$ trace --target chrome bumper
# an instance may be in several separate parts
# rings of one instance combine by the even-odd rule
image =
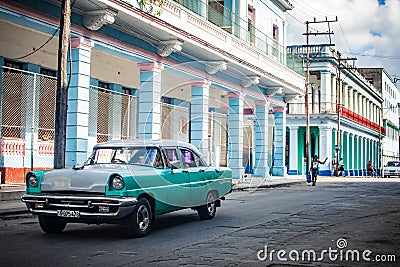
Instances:
[[[122,218],[131,214],[137,202],[137,199],[133,197],[110,197],[88,196],[55,195],[24,195],[21,199],[26,205],[29,211],[37,215],[44,215],[57,216],[59,210],[64,210],[79,211],[80,215],[80,219],[98,219],[105,218],[103,219]],[[99,211],[101,207],[103,211]]]

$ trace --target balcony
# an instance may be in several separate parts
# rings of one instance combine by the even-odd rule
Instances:
[[[341,110],[341,117],[346,118],[354,122],[369,128],[377,132],[380,130],[381,134],[386,135],[386,129],[378,124],[373,122],[366,118],[357,114],[346,108],[342,107]],[[328,114],[337,115],[337,104],[332,102],[321,102],[319,103],[310,104],[309,107],[310,114]],[[305,114],[305,103],[288,103],[287,114],[294,115]]]
[[[222,29],[244,41],[249,45],[258,49],[267,55],[277,60],[282,64],[285,64],[285,48],[273,39],[269,37],[262,31],[256,28],[246,20],[241,18],[231,10],[222,5],[217,1],[209,1],[207,5],[197,0],[173,0],[176,2],[184,6],[195,13],[205,18]]]

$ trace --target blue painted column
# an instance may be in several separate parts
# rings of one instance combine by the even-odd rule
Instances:
[[[244,104],[242,93],[228,92],[229,101],[229,105],[228,128],[228,165],[232,170],[232,178],[240,179],[244,173],[243,160],[243,119],[243,108]]]
[[[206,162],[210,163],[209,155],[208,138],[208,124],[209,115],[208,111],[209,101],[209,90],[210,82],[205,80],[192,80],[191,83],[191,101],[190,118],[191,122],[190,141],[191,143],[198,148]]]
[[[91,62],[91,51],[94,45],[93,41],[82,38],[71,38],[72,58],[71,83],[68,92],[68,105],[67,118],[66,141],[66,157],[65,162],[66,166],[72,166],[75,164],[81,164],[87,159],[88,141],[89,105],[90,72]]]
[[[137,65],[140,70],[140,83],[139,98],[138,121],[139,119],[138,128],[138,138],[156,140],[161,138],[161,101],[160,103],[161,95],[161,73],[164,67],[161,63],[153,62],[148,63],[141,63]]]
[[[285,176],[286,172],[285,160],[286,130],[286,108],[280,107],[275,107],[274,110],[274,148],[273,163],[272,174],[275,176]]]
[[[268,122],[269,106],[269,102],[265,101],[255,101],[255,113],[256,117],[255,126],[255,141],[254,145],[255,149],[255,155],[254,176],[264,178],[269,174],[268,157]]]
[[[289,167],[288,174],[291,175],[297,175],[299,174],[298,169],[299,169],[298,162],[299,151],[298,146],[298,133],[299,127],[297,126],[289,126],[290,134],[289,154]]]

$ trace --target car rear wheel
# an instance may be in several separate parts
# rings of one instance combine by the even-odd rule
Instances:
[[[152,222],[152,212],[151,207],[149,201],[145,198],[140,198],[137,203],[133,212],[126,220],[124,224],[125,233],[127,237],[142,237],[148,234],[150,230]]]
[[[203,205],[198,208],[197,209],[198,214],[201,220],[208,220],[214,218],[214,217],[216,213],[217,204],[216,201],[216,197],[214,193],[213,192],[209,192],[207,195],[206,200],[206,204]]]
[[[49,216],[39,215],[39,224],[42,230],[46,233],[58,233],[62,232],[65,228],[67,223],[61,220],[60,218],[56,217]]]

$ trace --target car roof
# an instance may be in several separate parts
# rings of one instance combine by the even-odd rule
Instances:
[[[132,146],[146,146],[167,147],[185,147],[193,150],[200,154],[198,150],[195,146],[191,144],[186,142],[167,139],[154,140],[134,139],[125,139],[121,140],[115,140],[102,143],[95,144],[95,148],[117,147]]]

